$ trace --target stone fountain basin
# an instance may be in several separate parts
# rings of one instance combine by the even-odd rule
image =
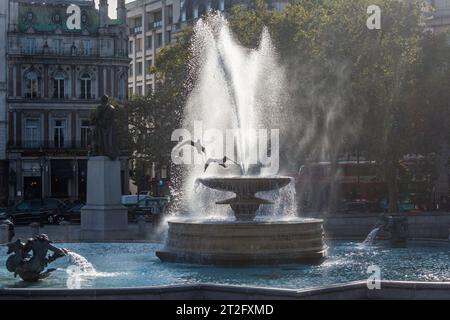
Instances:
[[[254,194],[260,192],[270,191],[282,188],[290,184],[293,178],[280,176],[278,177],[252,177],[240,176],[238,177],[212,177],[198,178],[197,181],[210,188],[221,191],[232,192],[238,194]]]
[[[167,262],[229,266],[246,265],[266,265],[300,263],[320,263],[325,256],[327,248],[323,237],[323,221],[315,219],[297,219],[292,221],[214,221],[192,220],[173,220],[168,222],[169,226],[167,241],[164,249],[156,253],[161,260]]]

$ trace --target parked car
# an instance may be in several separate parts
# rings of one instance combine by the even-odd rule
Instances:
[[[64,221],[64,214],[66,207],[62,201],[55,199],[38,199],[36,200],[25,200],[18,204],[7,209],[0,217],[0,219],[5,218],[16,224],[28,224],[34,222],[52,224],[56,224]]]
[[[142,215],[146,217],[150,221],[155,224],[158,224],[162,217],[165,213],[169,202],[169,197],[147,197],[140,201],[138,206],[135,211],[135,216]]]
[[[63,213],[64,220],[73,223],[80,223],[81,221],[81,209],[86,205],[83,203],[77,203],[70,208],[66,210],[64,214]]]

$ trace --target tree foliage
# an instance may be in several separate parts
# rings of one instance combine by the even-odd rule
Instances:
[[[437,154],[446,139],[444,133],[449,127],[450,52],[444,36],[427,32],[423,22],[422,1],[365,0],[294,0],[281,12],[273,10],[262,0],[256,0],[249,6],[236,6],[229,13],[229,23],[236,37],[242,44],[250,48],[257,47],[264,26],[268,28],[287,73],[286,93],[290,98],[286,107],[290,120],[282,134],[282,162],[291,168],[298,168],[306,159],[331,161],[333,177],[337,172],[337,159],[341,153],[355,150],[380,163],[380,173],[388,184],[390,211],[397,211],[398,183],[398,162],[407,153]],[[139,153],[159,162],[168,160],[169,131],[180,119],[182,107],[189,92],[188,63],[190,58],[189,39],[192,33],[189,29],[175,45],[162,49],[152,70],[164,85],[151,96],[130,102],[135,147]],[[376,4],[382,9],[382,30],[369,30],[366,25],[368,6]],[[330,199],[331,207],[336,199]]]

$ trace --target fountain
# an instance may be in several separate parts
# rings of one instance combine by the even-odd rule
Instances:
[[[271,192],[282,192],[294,179],[272,173],[267,174],[260,162],[254,160],[261,144],[250,132],[256,128],[279,128],[283,126],[282,107],[283,72],[277,63],[276,55],[267,31],[263,32],[259,48],[254,50],[243,48],[233,39],[225,19],[220,14],[200,21],[196,24],[193,48],[196,60],[193,64],[199,72],[198,80],[186,108],[185,127],[200,120],[205,129],[234,130],[237,145],[227,150],[222,161],[212,160],[225,169],[211,168],[209,162],[189,171],[184,188],[192,205],[189,211],[198,218],[182,216],[168,221],[169,227],[165,247],[156,254],[162,261],[201,264],[226,265],[254,265],[308,262],[317,263],[324,258],[326,251],[323,234],[322,220],[287,217],[285,212],[273,212],[270,219],[262,219],[258,215],[260,207],[273,207],[274,202],[262,198],[256,194]],[[216,219],[210,219],[204,216],[211,215],[211,211],[219,212],[218,207],[209,208],[210,201],[231,208],[226,218]],[[200,138],[197,143],[189,139],[181,144],[196,148],[198,153],[205,153],[204,159],[210,159],[207,152],[211,144],[203,148]],[[211,189],[236,194],[234,198],[222,200],[207,195]],[[201,184],[207,189],[197,194],[191,192],[193,184]],[[235,170],[227,170],[226,160],[231,160]],[[277,156],[272,140],[272,156]],[[211,170],[206,172],[201,171],[206,167]]]
[[[379,220],[367,237],[363,243],[365,245],[373,245],[378,237],[380,232],[382,231],[386,234],[388,239],[391,246],[405,246],[407,242],[408,236],[408,219],[403,216],[386,216],[383,214],[378,218]]]

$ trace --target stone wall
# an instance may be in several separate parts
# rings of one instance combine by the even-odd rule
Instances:
[[[0,289],[0,300],[73,300],[77,299],[104,300],[234,300],[378,300],[382,299],[399,300],[406,300],[421,299],[425,300],[436,299],[450,299],[450,282],[437,283],[425,282],[403,282],[387,281],[381,282],[381,290],[368,290],[366,282],[362,281],[320,288],[299,290],[291,289],[258,288],[252,287],[214,285],[207,284],[201,285],[191,285],[121,289],[85,289],[77,290],[55,289]]]

